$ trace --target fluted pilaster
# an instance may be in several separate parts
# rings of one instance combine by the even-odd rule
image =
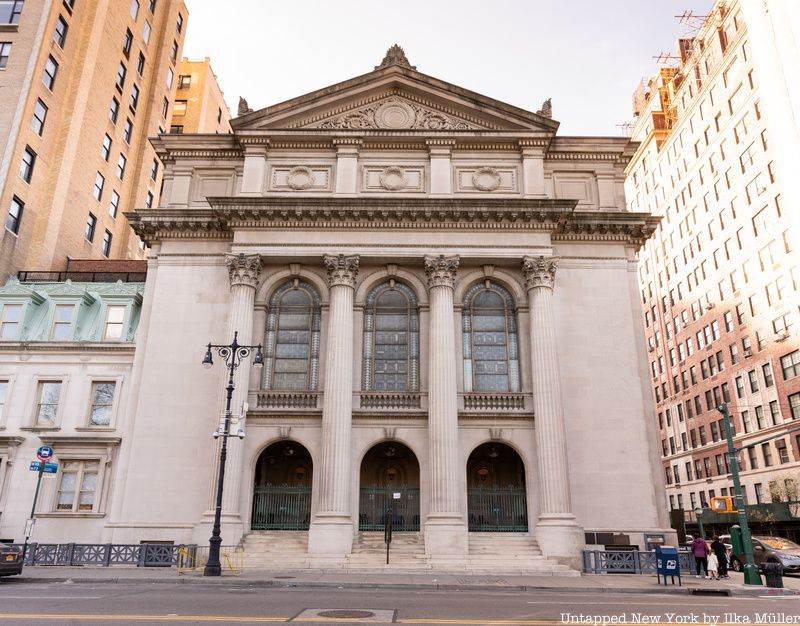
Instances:
[[[261,274],[261,259],[259,255],[229,254],[225,258],[231,285],[231,300],[226,339],[231,340],[237,331],[241,344],[250,344],[253,336],[253,319],[255,291]],[[230,437],[227,446],[227,464],[223,496],[223,513],[238,515],[243,471],[243,441],[236,437]],[[234,375],[235,388],[232,396],[231,411],[234,416],[242,415],[242,408],[247,400],[249,388],[249,378],[252,359],[244,358]],[[244,422],[232,425],[232,429],[244,428]]]
[[[435,516],[442,514],[459,514],[460,475],[463,471],[458,462],[458,418],[453,297],[455,280],[459,262],[459,256],[425,256],[424,261],[430,296],[429,397],[429,455],[431,486],[431,514]]]
[[[349,515],[349,502],[353,376],[353,311],[354,293],[359,267],[359,257],[340,255],[324,255],[324,263],[327,271],[330,288],[330,304],[325,374],[325,383],[322,422],[322,447],[319,513]]]

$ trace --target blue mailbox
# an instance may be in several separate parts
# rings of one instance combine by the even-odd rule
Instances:
[[[658,584],[661,584],[661,578],[663,575],[665,587],[668,583],[667,577],[672,577],[672,584],[675,585],[675,576],[678,576],[678,584],[682,586],[680,567],[680,558],[677,548],[669,546],[658,546],[655,551],[656,555],[656,567],[658,580]]]

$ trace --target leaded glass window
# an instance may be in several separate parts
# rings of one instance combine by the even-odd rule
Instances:
[[[263,385],[265,389],[278,390],[315,390],[317,386],[320,333],[320,322],[321,300],[317,289],[308,283],[296,279],[276,289],[270,300],[268,312],[265,344],[266,348]]]
[[[364,391],[419,391],[419,324],[416,294],[407,286],[392,279],[377,286],[370,291],[365,302],[363,386]]]
[[[474,286],[465,294],[462,318],[463,323],[464,392],[516,392],[520,390],[517,322],[514,300],[509,291],[497,283],[488,280]]]

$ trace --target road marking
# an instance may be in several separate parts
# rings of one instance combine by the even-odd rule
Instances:
[[[163,621],[180,622],[189,621],[240,623],[286,623],[292,618],[278,617],[240,617],[218,616],[200,616],[138,615],[102,615],[80,614],[0,614],[0,619],[37,620],[71,620],[94,621],[106,620],[119,621]]]
[[[54,600],[77,600],[100,599],[104,596],[44,596],[22,595],[15,596],[9,595],[0,595],[0,598],[5,599],[31,599]]]

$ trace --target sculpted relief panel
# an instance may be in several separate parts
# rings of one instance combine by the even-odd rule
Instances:
[[[473,167],[456,167],[456,191],[461,192],[484,193],[492,192],[503,193],[519,193],[518,179],[519,179],[517,168],[512,166],[475,166]]]
[[[362,191],[367,192],[425,192],[425,168],[420,165],[399,166],[393,165],[369,165],[362,168]]]
[[[300,165],[288,166],[273,166],[272,168],[269,187],[270,191],[304,192],[313,191],[331,191],[331,175],[332,167],[328,165]]]

